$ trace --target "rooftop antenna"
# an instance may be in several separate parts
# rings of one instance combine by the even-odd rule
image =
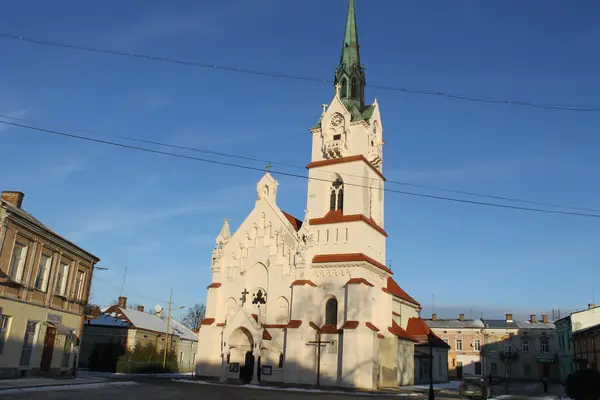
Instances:
[[[123,276],[123,280],[120,293],[120,296],[123,296],[123,293],[126,277],[128,267],[125,267],[124,275]]]

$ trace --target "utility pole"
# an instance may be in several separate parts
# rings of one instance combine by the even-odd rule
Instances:
[[[163,372],[166,368],[167,355],[168,349],[169,339],[170,321],[171,317],[172,301],[172,287],[170,290],[170,294],[168,306],[168,311],[167,326],[166,333],[164,350],[163,365]]]

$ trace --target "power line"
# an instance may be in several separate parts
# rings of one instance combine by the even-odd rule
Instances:
[[[266,164],[270,163],[281,166],[305,170],[306,166],[298,165],[263,159],[249,157],[186,146],[176,145],[159,142],[119,135],[103,133],[84,129],[70,128],[72,130],[95,135],[122,139],[137,142],[172,148],[197,152],[262,163]],[[399,181],[391,180],[386,180],[386,184],[394,184],[411,187],[445,192],[511,202],[557,208],[600,213],[600,209],[589,208],[561,205],[553,203],[542,202],[488,194],[484,194],[468,191],[464,191]],[[0,114],[0,117],[8,119],[36,124],[42,124],[42,122],[29,119],[13,117],[12,116]],[[346,173],[340,173],[341,176],[363,178],[362,176]]]
[[[157,154],[218,165],[260,172],[265,172],[265,168],[260,168],[238,164],[173,153],[152,149],[103,140],[86,137],[58,131],[4,121],[0,121],[0,124],[8,125],[36,131],[60,136],[118,147],[150,153]],[[373,189],[394,193],[417,197],[448,201],[459,203],[485,206],[542,213],[551,214],[578,216],[596,218],[600,218],[600,214],[594,214],[574,212],[551,210],[529,207],[524,207],[462,199],[411,192],[385,188],[379,188],[350,183],[344,183],[348,186]],[[271,171],[271,173],[283,176],[293,177],[316,181],[331,182],[329,179],[320,178],[280,171]]]
[[[48,46],[64,48],[75,50],[115,55],[168,63],[235,72],[259,76],[332,84],[334,80],[272,72],[235,67],[162,57],[123,51],[63,43],[9,34],[0,33],[0,38],[14,40]],[[587,112],[600,112],[600,107],[595,106],[575,105],[548,104],[514,100],[439,91],[405,87],[397,87],[385,85],[366,85],[369,87],[382,90],[441,97],[472,102],[522,106],[551,110]]]

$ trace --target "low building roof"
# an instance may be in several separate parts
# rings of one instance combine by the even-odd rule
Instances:
[[[163,333],[167,331],[167,318],[152,314],[127,308],[123,308],[118,306],[112,306],[106,310],[103,314],[98,317],[88,321],[87,325],[119,327],[134,328]],[[169,330],[169,334],[175,335],[185,340],[197,341],[197,335],[191,330],[175,319],[171,318]]]

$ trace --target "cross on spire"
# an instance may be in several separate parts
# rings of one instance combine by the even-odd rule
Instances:
[[[271,171],[273,167],[272,163],[270,162],[269,162],[266,167],[265,167],[268,172],[272,172]]]

